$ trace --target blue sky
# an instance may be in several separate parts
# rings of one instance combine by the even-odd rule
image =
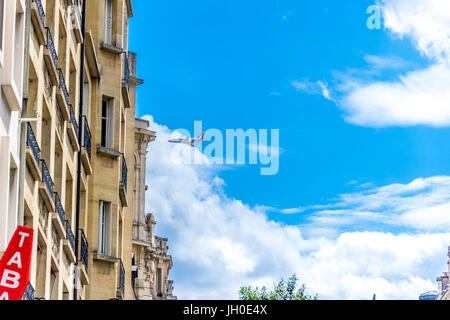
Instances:
[[[324,214],[317,206],[351,209],[360,208],[383,216],[400,210],[384,203],[377,209],[358,203],[342,201],[342,195],[379,194],[381,188],[394,185],[408,185],[414,180],[449,175],[450,165],[450,129],[446,114],[426,113],[428,106],[426,92],[441,92],[439,85],[422,92],[414,73],[425,71],[424,80],[434,66],[447,70],[447,44],[421,31],[424,24],[415,24],[408,14],[420,12],[420,1],[414,0],[408,5],[404,0],[384,0],[379,2],[388,14],[386,24],[381,30],[370,30],[366,27],[367,9],[375,0],[336,1],[332,0],[304,1],[277,0],[249,1],[226,0],[166,1],[134,1],[134,15],[130,24],[130,50],[138,54],[138,76],[146,81],[138,89],[137,116],[151,115],[156,123],[171,131],[181,127],[193,131],[193,120],[202,120],[205,129],[216,128],[224,132],[229,128],[280,129],[280,145],[282,149],[279,174],[272,176],[260,176],[258,166],[243,166],[217,170],[222,194],[229,200],[238,200],[250,208],[265,207],[263,214],[268,218],[283,225],[299,226],[303,234]],[[368,220],[352,220],[347,224],[326,222],[327,228],[335,227],[337,233],[365,231],[421,236],[423,229],[408,223],[388,223],[372,218]],[[412,195],[405,192],[404,198],[426,196],[427,187]],[[287,215],[285,209],[307,207],[306,211]],[[161,222],[162,231],[170,234],[176,230]],[[174,275],[181,282],[182,268],[175,266]],[[442,4],[442,0],[427,0],[432,8]],[[179,266],[193,267],[180,257]],[[439,262],[445,267],[445,249]],[[431,16],[437,12],[431,9],[423,14]],[[328,97],[318,85],[326,85]],[[429,282],[439,274],[427,274]],[[415,106],[415,100],[426,103]],[[431,233],[444,230],[427,229]],[[156,179],[156,170],[149,179]],[[443,27],[436,22],[436,28]]]
[[[157,121],[174,129],[185,128],[193,131],[193,120],[202,120],[205,128],[217,128],[223,130],[230,128],[280,128],[280,146],[286,151],[282,154],[279,175],[267,177],[260,176],[258,167],[250,166],[223,172],[227,193],[248,203],[280,207],[293,207],[320,203],[356,187],[347,183],[356,179],[361,184],[370,182],[381,185],[397,182],[405,183],[417,177],[450,173],[450,148],[445,146],[450,137],[450,130],[419,127],[405,128],[366,128],[347,124],[342,117],[342,111],[332,102],[320,97],[299,93],[290,85],[291,81],[304,78],[333,82],[332,72],[367,67],[364,59],[365,55],[399,56],[414,65],[423,65],[427,63],[413,47],[410,40],[395,41],[383,30],[370,30],[365,27],[367,18],[366,9],[374,1],[355,1],[340,3],[333,1],[205,1],[192,2],[176,1],[135,1],[135,16],[132,20],[130,46],[139,56],[139,76],[145,79],[145,85],[138,88],[138,115],[151,113]],[[295,223],[296,218],[280,216],[276,218]],[[143,42],[141,30],[146,30]]]

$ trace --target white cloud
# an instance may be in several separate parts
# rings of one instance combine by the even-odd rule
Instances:
[[[400,227],[419,232],[445,232],[450,229],[450,220],[449,216],[450,208],[450,177],[442,176],[423,179],[417,179],[408,184],[394,184],[382,187],[375,187],[359,192],[341,195],[332,207],[312,213],[309,218],[311,228],[324,228],[332,223],[336,228],[343,229],[353,226],[359,226],[366,229],[369,223],[377,222],[377,229],[382,230],[394,227]]]
[[[341,105],[346,113],[346,121],[363,126],[410,126],[423,124],[437,127],[450,125],[450,92],[447,85],[450,80],[450,66],[446,64],[437,64],[425,70],[415,71],[399,77],[398,81],[386,82],[380,81],[367,84],[361,84],[353,80],[351,88],[341,101]]]
[[[349,77],[342,86],[348,88],[343,93],[343,97],[339,103],[346,114],[345,118],[348,122],[363,126],[377,127],[427,125],[437,127],[450,125],[450,95],[447,84],[450,80],[450,2],[446,0],[380,0],[383,10],[385,21],[385,27],[395,37],[402,38],[409,37],[414,43],[419,52],[432,60],[435,64],[422,70],[416,70],[399,76],[397,80],[391,81],[366,81],[353,77]],[[374,56],[366,56],[366,61],[371,65],[372,71],[388,68],[392,70],[402,66],[403,62]]]
[[[446,0],[378,0],[379,4],[383,7],[384,27],[394,38],[408,38],[414,43],[415,47],[423,56],[428,58],[431,65],[422,69],[417,69],[405,73],[400,70],[408,66],[410,70],[414,66],[398,57],[367,55],[363,58],[367,63],[367,67],[359,70],[349,69],[345,72],[336,72],[334,95],[339,98],[332,98],[328,85],[319,82],[312,82],[307,79],[303,81],[295,81],[291,83],[297,90],[311,94],[319,94],[329,100],[336,102],[344,112],[346,121],[357,125],[371,127],[408,126],[424,125],[436,127],[450,126],[450,92],[447,85],[450,80],[450,2]],[[400,72],[395,80],[374,80],[374,76],[381,76],[383,72],[388,70]]]
[[[296,90],[302,92],[312,95],[321,95],[328,100],[334,101],[333,100],[327,84],[321,81],[312,82],[308,79],[305,79],[301,81],[296,80],[292,81],[291,84]]]
[[[370,66],[372,70],[379,71],[386,69],[398,69],[403,68],[406,66],[410,65],[408,62],[398,57],[392,56],[383,56],[369,55],[365,55],[364,59]]]
[[[266,207],[251,208],[240,201],[227,197],[222,188],[225,182],[217,176],[213,166],[186,165],[176,159],[182,156],[177,148],[182,148],[181,153],[196,149],[167,143],[171,133],[168,128],[152,122],[151,129],[157,132],[158,139],[150,145],[148,164],[148,183],[150,187],[146,201],[147,208],[154,213],[158,221],[157,234],[169,237],[170,252],[173,256],[174,268],[171,274],[175,281],[175,293],[182,299],[237,299],[239,287],[243,285],[270,285],[281,277],[286,277],[296,272],[312,293],[318,293],[321,299],[370,299],[375,292],[380,299],[417,299],[419,294],[435,288],[434,278],[446,267],[446,248],[450,240],[450,233],[429,233],[393,234],[382,232],[341,232],[325,221],[327,217],[323,211],[322,220],[315,223],[316,234],[307,236],[303,232],[310,225],[288,226],[268,220],[265,214]],[[398,207],[392,206],[388,209],[410,208],[414,218],[405,218],[406,224],[416,224],[415,220],[422,219],[419,209],[431,204],[438,205],[446,202],[450,180],[447,176],[427,179],[419,179],[408,185],[393,185],[342,196],[339,202],[366,210],[339,209],[342,212],[327,210],[341,225],[346,223],[340,218],[350,212],[350,218],[365,219],[378,219],[388,213],[372,209],[387,205],[387,201],[403,198],[412,193],[411,199],[398,202]]]
[[[424,54],[432,58],[447,60],[450,56],[450,2],[446,0],[380,0],[379,3],[383,6],[384,20],[385,27],[395,35],[401,38],[408,36],[412,38],[417,48]]]

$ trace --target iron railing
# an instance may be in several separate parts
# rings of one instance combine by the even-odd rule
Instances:
[[[65,81],[63,73],[61,69],[58,69],[59,73],[59,87],[60,87],[62,91],[67,105],[69,105],[69,95]]]
[[[75,240],[73,232],[70,224],[69,221],[66,220],[66,236],[69,241],[70,244],[73,250],[75,250]]]
[[[47,31],[47,42],[46,46],[49,50],[54,64],[55,65],[55,69],[58,69],[58,58],[53,40],[50,30],[48,27],[46,27]]]
[[[30,301],[35,300],[35,290],[31,284],[32,283],[29,283],[25,291],[23,296],[23,300],[28,300]]]
[[[126,155],[122,154],[122,184],[124,185],[125,191],[126,193],[127,191],[127,171],[128,173],[127,166],[125,156]]]
[[[73,127],[75,131],[76,136],[78,136],[79,127],[78,126],[74,111],[72,105],[69,106],[70,110],[70,120]]]
[[[89,160],[91,160],[91,153],[92,155],[91,146],[91,142],[92,138],[91,133],[89,126],[88,121],[86,116],[83,117],[84,121],[84,144],[83,146],[86,150],[88,154]]]
[[[125,274],[124,265],[123,267],[122,259],[120,259],[120,288],[122,295],[122,297],[124,297],[125,287]]]
[[[88,272],[88,243],[83,230],[79,230],[81,231],[81,260],[85,267],[86,272]]]
[[[49,170],[45,161],[43,160],[41,160],[42,164],[42,180],[45,184],[51,196],[52,195],[54,194],[54,183],[51,177]]]
[[[40,163],[41,153],[36,137],[34,133],[30,124],[28,122],[27,127],[27,146],[30,147],[35,159],[38,165]]]
[[[125,62],[124,79],[125,82],[127,86],[128,91],[129,90],[130,84],[130,74],[129,65],[128,56],[126,53],[124,56]]]
[[[40,20],[43,28],[45,28],[45,14],[44,9],[40,0],[32,0],[36,5],[39,15]]]
[[[64,226],[65,218],[65,212],[61,203],[60,197],[59,197],[58,193],[55,193],[55,206],[56,212],[58,215],[60,219],[62,225]]]

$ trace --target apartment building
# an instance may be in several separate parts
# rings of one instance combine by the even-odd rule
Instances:
[[[173,299],[172,284],[167,278],[173,261],[167,252],[167,239],[155,237],[152,231],[134,237],[135,225],[142,224],[154,230],[154,216],[145,217],[145,178],[147,145],[155,139],[155,133],[148,130],[148,122],[135,118],[136,86],[144,82],[136,77],[136,54],[128,51],[128,20],[133,14],[131,0],[76,0],[28,0],[0,1],[2,24],[0,62],[2,93],[0,109],[0,178],[10,182],[0,194],[0,256],[19,223],[35,230],[29,285],[24,298],[47,300],[129,300],[141,298],[135,282],[143,276],[154,279],[148,294],[151,299]],[[23,181],[17,172],[20,165],[20,127],[25,129],[23,133]],[[149,272],[140,271],[137,265],[155,265]],[[146,242],[142,250],[141,235]],[[23,98],[27,107],[21,110]],[[23,202],[23,214],[19,208]],[[19,199],[22,190],[23,201]]]
[[[93,120],[92,141],[93,141],[92,168],[94,173],[90,180],[88,199],[89,209],[87,239],[92,249],[89,277],[91,284],[87,290],[87,299],[134,299],[131,283],[131,236],[134,205],[133,201],[133,191],[134,169],[128,164],[133,164],[134,144],[135,109],[134,93],[137,83],[131,79],[128,48],[128,20],[132,15],[131,1],[121,0],[101,0],[89,2],[86,18],[86,24],[92,38],[92,45],[96,52],[101,74],[98,86],[91,94],[91,101],[94,107],[88,109]]]
[[[31,21],[29,53],[28,94],[28,107],[25,117],[39,120],[27,123],[26,156],[26,171],[24,185],[24,225],[35,230],[34,244],[30,278],[30,283],[34,290],[34,298],[49,300],[74,300],[74,286],[78,288],[76,299],[84,299],[86,287],[89,283],[86,259],[81,259],[86,265],[78,264],[76,256],[76,240],[80,238],[83,243],[81,256],[86,258],[87,248],[83,235],[86,231],[87,224],[80,224],[80,229],[76,230],[77,192],[77,171],[81,168],[81,194],[88,193],[90,176],[92,172],[89,159],[90,149],[88,128],[84,133],[83,140],[78,139],[79,125],[89,127],[89,114],[84,115],[82,124],[78,120],[80,101],[79,79],[82,72],[80,65],[82,40],[80,6],[79,1],[55,0],[32,0],[31,5]],[[81,197],[81,216],[84,220],[88,211],[87,199]],[[89,85],[95,77],[86,67],[86,80]],[[83,166],[78,169],[77,160],[83,154]]]
[[[24,64],[25,20],[26,7],[25,0],[15,1],[0,0],[0,79],[1,83],[0,112],[0,179],[2,183],[0,189],[0,231],[0,256],[5,250],[18,224],[18,207],[19,187],[18,189],[20,160],[19,136],[20,128],[19,121],[23,100]]]

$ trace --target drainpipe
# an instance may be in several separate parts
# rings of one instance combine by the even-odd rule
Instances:
[[[26,145],[27,123],[26,121],[20,121],[20,128],[19,155],[20,159],[19,170],[19,184],[18,207],[18,225],[24,225],[24,189],[26,166]],[[28,88],[29,66],[29,52],[30,44],[31,22],[31,0],[27,0],[26,3],[25,31],[24,54],[23,87],[23,96],[21,116],[22,119],[26,118],[28,105]]]
[[[87,0],[83,0],[82,17],[82,23],[81,27],[82,37],[83,38],[81,46],[80,79],[80,94],[79,113],[79,117],[78,140],[80,144],[80,151],[78,152],[77,175],[76,214],[76,224],[75,228],[76,232],[75,239],[75,252],[76,260],[75,264],[74,295],[73,299],[77,301],[77,291],[79,255],[79,236],[80,230],[79,226],[80,222],[80,209],[81,205],[80,201],[81,191],[81,181],[82,159],[82,140],[84,127],[83,122],[83,114],[84,92],[84,76],[85,60],[85,56],[86,12],[86,6]]]

